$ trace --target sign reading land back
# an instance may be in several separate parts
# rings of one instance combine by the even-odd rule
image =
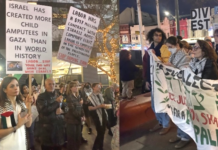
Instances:
[[[200,30],[207,29],[209,28],[210,18],[210,7],[203,7],[205,8],[200,8],[192,10],[191,11],[191,29],[194,30]]]
[[[7,74],[48,74],[52,73],[52,15],[52,11],[51,7],[37,5],[33,5],[24,3],[11,1],[7,1],[6,4],[6,70]]]
[[[96,32],[98,28],[100,20],[100,19],[95,16],[92,15],[82,11],[71,6],[68,16],[66,24],[65,29],[59,49],[58,55],[57,58],[74,64],[80,65],[84,67],[87,67],[89,58],[92,50],[93,45],[95,40]]]

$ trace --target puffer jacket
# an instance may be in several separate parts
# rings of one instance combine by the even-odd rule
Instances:
[[[65,119],[66,123],[71,124],[82,124],[81,119],[82,116],[83,118],[84,114],[84,113],[82,105],[81,106],[80,101],[81,99],[79,94],[76,98],[73,94],[67,96],[67,102],[66,100],[67,104],[68,110],[65,114]]]

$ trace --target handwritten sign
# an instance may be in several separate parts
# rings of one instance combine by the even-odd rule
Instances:
[[[87,67],[89,58],[92,50],[93,45],[95,40],[96,32],[97,30],[99,25],[100,19],[92,15],[82,11],[73,7],[71,7],[68,16],[67,21],[65,27],[65,29],[60,46],[57,58],[74,64],[80,65],[84,67]]]
[[[6,1],[6,70],[7,74],[48,74],[52,73],[52,15],[52,11],[51,7],[37,5],[33,5],[19,2],[10,1]]]

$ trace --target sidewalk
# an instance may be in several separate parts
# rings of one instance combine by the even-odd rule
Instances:
[[[123,102],[122,101],[121,106],[124,105],[124,108],[120,109],[123,110],[123,109],[128,112],[131,110],[131,115],[132,114],[136,113],[134,111],[138,112],[142,107],[141,107],[143,104],[143,109],[146,108],[147,110],[144,110],[143,114],[142,115],[146,118],[142,119],[140,118],[143,116],[137,117],[136,115],[134,119],[128,119],[129,123],[127,125],[130,124],[134,124],[135,128],[127,128],[132,130],[130,130],[122,132],[120,136],[120,150],[177,150],[173,147],[177,144],[175,143],[168,143],[169,139],[177,135],[177,128],[172,122],[172,126],[170,131],[165,135],[160,135],[158,134],[160,130],[159,130],[155,132],[149,132],[149,128],[150,130],[157,122],[154,116],[154,115],[153,111],[146,111],[151,109],[151,105],[147,98],[143,95],[139,95],[135,101]],[[189,141],[191,142],[185,147],[179,150],[197,150],[195,143],[193,141]],[[138,121],[141,124],[138,126],[135,125]],[[121,126],[126,126],[121,122],[120,122]],[[144,123],[142,125],[142,121],[143,119]],[[130,117],[129,115],[124,118]],[[127,110],[125,109],[128,108]],[[121,113],[122,115],[122,110]],[[131,109],[130,108],[131,105]]]

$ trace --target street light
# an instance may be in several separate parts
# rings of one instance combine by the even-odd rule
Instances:
[[[170,13],[167,11],[164,12],[166,16],[169,16]]]

